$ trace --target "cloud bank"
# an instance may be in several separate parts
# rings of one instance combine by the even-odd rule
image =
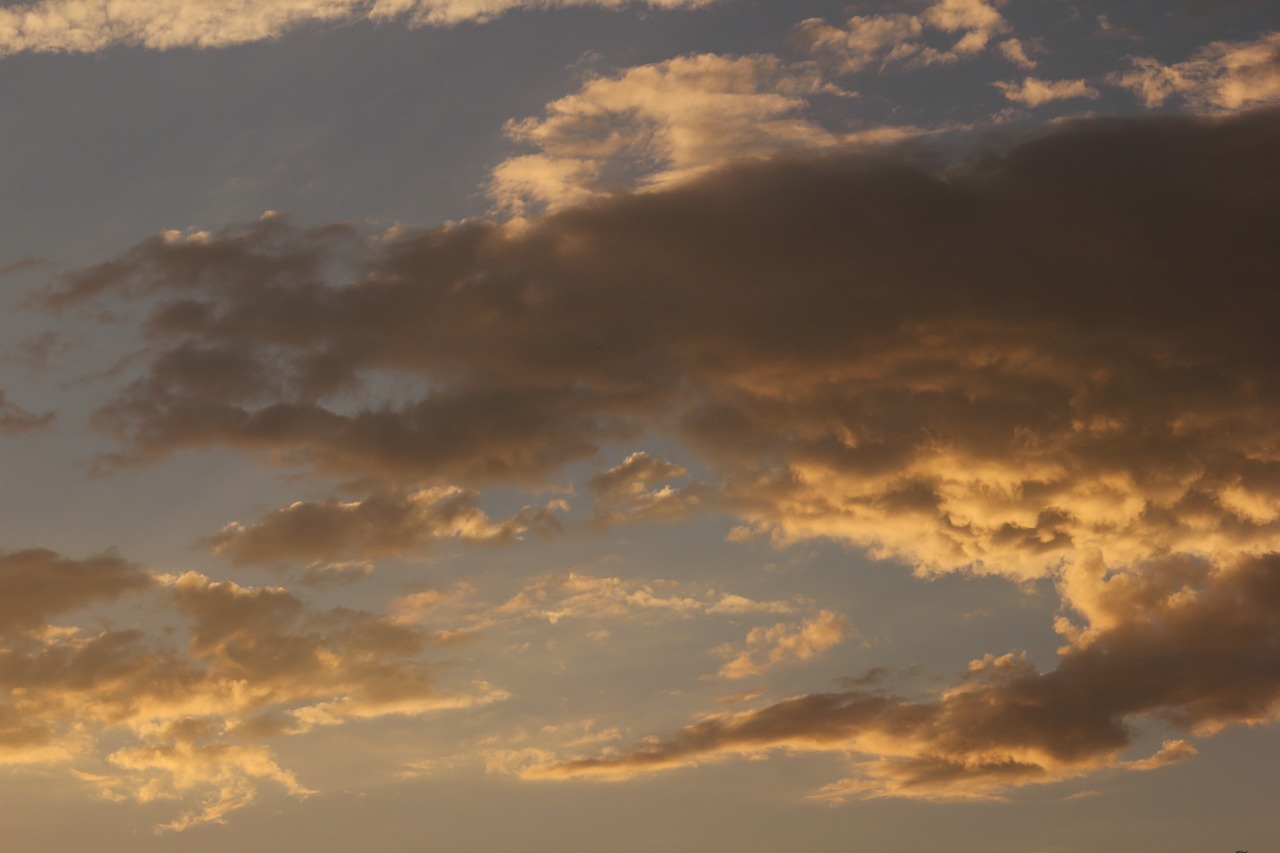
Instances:
[[[402,21],[412,26],[434,26],[486,21],[513,10],[579,6],[624,7],[630,0],[273,0],[261,3],[242,0],[116,0],[110,3],[86,3],[75,0],[40,0],[30,3],[0,7],[0,56],[25,52],[90,53],[116,46],[137,46],[161,50],[181,48],[216,48],[271,39],[304,25],[364,20],[379,22]],[[715,0],[643,0],[648,7],[667,9],[708,5]]]
[[[400,496],[492,484],[547,486],[572,463],[592,462],[597,515],[621,521],[684,517],[710,506],[735,518],[734,540],[782,543],[828,537],[930,573],[961,571],[1055,581],[1063,601],[1058,666],[1041,673],[1015,652],[977,661],[964,679],[931,699],[862,690],[800,696],[760,709],[723,713],[619,753],[522,763],[527,777],[619,776],[780,749],[848,753],[854,770],[821,796],[996,797],[1012,785],[1060,780],[1102,768],[1152,769],[1194,754],[1183,739],[1137,760],[1126,756],[1143,721],[1157,719],[1194,737],[1272,718],[1280,684],[1275,662],[1280,540],[1280,389],[1274,223],[1280,220],[1280,110],[1221,116],[1069,121],[1020,144],[955,161],[917,150],[789,154],[714,171],[662,190],[598,199],[513,225],[478,220],[436,229],[375,232],[347,223],[300,229],[278,215],[223,232],[158,235],[116,258],[66,277],[45,295],[51,309],[118,303],[142,312],[149,343],[141,369],[103,403],[94,420],[120,442],[111,464],[139,464],[198,447],[233,447],[320,477],[360,478]],[[489,616],[559,619],[597,613],[710,612],[706,599],[571,574],[529,586]],[[721,674],[729,678],[816,656],[851,631],[832,613],[752,631]],[[647,435],[660,437],[688,465],[640,452],[609,468],[601,460]],[[314,724],[347,706],[324,704],[292,720]],[[260,591],[263,612],[290,605]],[[188,581],[214,598],[240,594]],[[695,462],[706,482],[681,483]],[[216,637],[194,648],[216,660]],[[363,511],[322,504],[321,516]]]
[[[483,222],[359,239],[355,225],[296,230],[279,216],[216,235],[160,236],[109,262],[70,276],[47,299],[62,307],[94,296],[154,300],[146,328],[158,347],[145,372],[99,410],[95,421],[120,439],[119,464],[150,460],[184,448],[229,445],[338,476],[377,477],[390,484],[533,484],[648,429],[667,433],[719,476],[717,501],[744,520],[739,536],[837,537],[933,572],[965,567],[1033,578],[1087,547],[1122,565],[1165,550],[1203,554],[1271,549],[1277,527],[1274,337],[1265,319],[1275,311],[1274,266],[1276,111],[1227,120],[1163,119],[1075,123],[1017,148],[937,171],[905,155],[805,157],[722,171],[685,187],[577,208],[518,227]],[[350,393],[399,378],[428,388],[386,399]],[[322,271],[346,265],[349,279],[326,282]]]

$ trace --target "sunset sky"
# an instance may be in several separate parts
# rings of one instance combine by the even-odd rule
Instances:
[[[941,851],[1270,851],[1280,833],[1280,105],[1280,3],[1267,0],[26,0],[0,4],[0,851]]]

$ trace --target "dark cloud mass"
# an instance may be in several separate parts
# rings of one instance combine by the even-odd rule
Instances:
[[[1280,261],[1280,110],[1264,109],[1228,117],[1069,121],[1035,138],[953,162],[918,148],[798,157],[734,166],[671,189],[602,200],[515,224],[473,221],[432,230],[367,233],[346,224],[299,230],[277,215],[229,232],[164,234],[111,261],[68,277],[45,296],[53,308],[120,299],[147,312],[146,369],[98,410],[95,421],[120,439],[116,464],[148,461],[182,449],[228,445],[375,486],[369,502],[298,504],[213,540],[241,562],[411,550],[474,523],[500,539],[530,521],[491,522],[465,490],[493,483],[543,485],[571,462],[590,460],[602,468],[589,483],[600,522],[676,519],[713,508],[739,520],[731,539],[833,537],[928,573],[961,570],[1055,579],[1063,601],[1059,665],[1040,673],[1016,653],[975,662],[966,678],[928,701],[863,690],[797,697],[762,709],[720,714],[620,753],[536,764],[528,777],[619,776],[777,748],[848,752],[854,773],[820,796],[994,797],[1011,785],[1062,779],[1107,766],[1146,770],[1188,757],[1195,747],[1176,740],[1148,759],[1124,759],[1143,721],[1155,717],[1195,735],[1272,718],[1280,685],[1280,562],[1280,339],[1275,335]],[[760,630],[721,675],[753,674],[789,656],[805,659],[846,636],[841,616],[823,611],[814,621]],[[196,612],[196,650],[207,656],[259,631]],[[695,481],[683,465],[641,452],[605,471],[604,452],[653,435],[669,441],[673,455],[711,473]],[[284,641],[235,653],[244,666],[272,667],[293,653]],[[264,625],[289,602],[256,591]],[[200,602],[240,596],[200,581]],[[293,712],[299,722],[339,711]]]
[[[681,188],[603,201],[514,226],[477,221],[434,230],[361,236],[344,224],[299,231],[277,215],[228,233],[165,234],[66,280],[46,298],[57,307],[108,294],[144,301],[154,348],[147,372],[99,410],[96,421],[121,439],[119,462],[143,460],[187,448],[229,444],[346,476],[377,476],[392,484],[537,483],[571,462],[648,430],[671,435],[722,477],[720,501],[736,507],[751,531],[783,539],[834,535],[935,571],[965,566],[1020,575],[1037,575],[1082,547],[1103,547],[1109,560],[1132,561],[1157,550],[1268,549],[1277,529],[1276,245],[1279,113],[1268,109],[1224,119],[1162,118],[1073,122],[1017,146],[946,165],[909,152],[788,159],[725,170]]]

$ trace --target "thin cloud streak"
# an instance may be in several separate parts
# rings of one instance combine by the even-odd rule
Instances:
[[[115,46],[138,46],[159,50],[186,48],[219,48],[276,38],[304,25],[366,20],[376,22],[401,22],[413,26],[442,26],[487,21],[514,10],[580,6],[620,8],[631,4],[631,0],[273,0],[261,4],[239,0],[126,0],[97,4],[65,0],[40,0],[36,2],[0,8],[0,56],[22,53],[93,53]],[[637,0],[647,6],[664,9],[691,8],[708,5],[716,0]]]

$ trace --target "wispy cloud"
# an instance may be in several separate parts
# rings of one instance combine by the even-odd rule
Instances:
[[[1280,101],[1280,32],[1273,32],[1250,42],[1215,42],[1197,52],[1190,60],[1166,65],[1151,57],[1132,57],[1130,70],[1112,75],[1112,82],[1132,91],[1149,107],[1159,106],[1171,100],[1182,101],[1193,110],[1206,112],[1233,111]]]
[[[1184,740],[1167,741],[1157,754],[1136,761],[1121,758],[1134,741],[1133,719],[1153,715],[1195,734],[1210,734],[1231,723],[1268,721],[1280,690],[1266,650],[1276,641],[1276,554],[1213,565],[1187,559],[1168,559],[1142,572],[1122,572],[1107,580],[1086,564],[1075,570],[1090,575],[1094,584],[1085,595],[1068,572],[1063,596],[1088,627],[1060,626],[1069,639],[1054,670],[1038,673],[1020,654],[990,655],[971,664],[968,675],[931,702],[918,702],[862,691],[797,696],[761,709],[713,714],[670,736],[651,738],[621,753],[534,765],[522,772],[527,778],[620,777],[690,766],[733,756],[757,756],[777,749],[855,754],[854,774],[815,793],[826,800],[889,796],[934,799],[987,799],[1000,797],[1011,787],[1060,781],[1105,766],[1147,772],[1191,758],[1197,750]]]
[[[1044,80],[1033,77],[1026,77],[1020,83],[1010,82],[998,82],[994,84],[1008,100],[1030,107],[1034,107],[1055,101],[1078,98],[1097,99],[1100,92],[1084,80]]]
[[[252,4],[237,0],[119,0],[109,3],[85,3],[74,0],[38,0],[0,8],[0,56],[24,52],[89,53],[120,45],[159,49],[224,47],[276,38],[303,25],[361,20],[407,23],[412,26],[443,25],[489,20],[510,11],[565,6],[598,6],[614,8],[630,5],[629,0],[278,0]],[[704,6],[716,0],[637,0],[637,5],[668,9]]]

